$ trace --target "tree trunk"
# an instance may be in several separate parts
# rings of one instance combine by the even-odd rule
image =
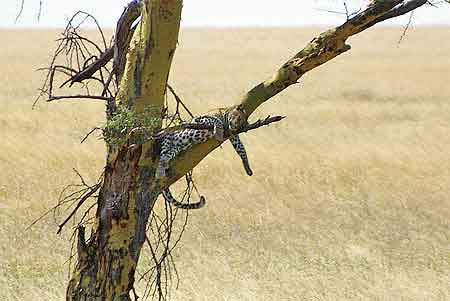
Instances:
[[[67,289],[67,300],[130,300],[130,292],[133,288],[136,267],[145,238],[145,232],[150,213],[161,190],[159,182],[154,180],[155,166],[158,160],[153,151],[155,147],[153,141],[143,144],[134,144],[132,136],[125,145],[108,145],[107,162],[104,173],[104,178],[97,202],[96,222],[89,239],[85,240],[84,228],[78,229],[78,262]],[[150,113],[158,117],[163,107],[166,84],[178,36],[181,14],[182,0],[147,0],[142,3],[141,20],[134,33],[128,49],[127,59],[116,100],[120,105],[142,114],[149,106],[153,109]]]

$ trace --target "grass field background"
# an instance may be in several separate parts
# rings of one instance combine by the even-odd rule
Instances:
[[[174,300],[450,300],[450,28],[424,28],[411,30],[404,41],[397,45],[403,30],[382,28],[365,32],[351,40],[353,50],[306,75],[299,84],[277,96],[258,111],[255,118],[273,114],[288,115],[282,123],[243,135],[254,172],[253,178],[246,176],[239,159],[228,143],[205,159],[195,171],[198,186],[209,201],[204,209],[191,212],[188,228],[175,255],[181,279],[179,289],[171,294]],[[35,109],[31,107],[44,74],[33,71],[48,63],[58,31],[8,31],[2,30],[0,53],[1,78],[0,93],[0,300],[63,300],[68,275],[69,231],[58,237],[51,215],[28,231],[24,230],[33,220],[55,203],[62,187],[77,180],[71,168],[76,168],[92,182],[98,177],[104,165],[105,150],[102,141],[91,139],[81,146],[80,141],[89,130],[104,123],[104,104],[90,101],[63,101],[50,104],[40,102]],[[171,75],[170,82],[197,114],[236,102],[241,94],[268,76],[322,29],[317,28],[287,29],[259,29],[191,29],[182,31]]]

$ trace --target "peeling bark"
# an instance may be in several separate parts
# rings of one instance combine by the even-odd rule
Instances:
[[[107,164],[105,168],[103,184],[100,191],[96,216],[96,224],[87,242],[83,228],[78,229],[78,262],[67,289],[67,300],[130,300],[130,292],[133,288],[136,267],[145,238],[145,230],[153,205],[161,190],[158,183],[154,179],[155,167],[157,160],[153,153],[154,142],[150,141],[144,145],[137,146],[129,144],[120,146],[108,145]],[[138,112],[143,112],[148,106],[162,110],[166,84],[177,40],[181,15],[182,0],[148,0],[142,2],[141,22],[134,31],[129,47],[117,98],[119,105],[126,106]]]

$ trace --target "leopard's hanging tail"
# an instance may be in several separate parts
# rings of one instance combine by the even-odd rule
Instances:
[[[182,209],[199,209],[203,207],[205,205],[206,201],[204,197],[200,195],[200,199],[199,202],[193,203],[182,203],[176,200],[172,195],[169,189],[165,189],[162,193],[165,200],[176,207]]]
[[[244,146],[238,135],[234,136],[229,139],[233,146],[236,152],[237,152],[241,159],[247,174],[247,175],[251,176],[253,175],[253,171],[251,170],[247,154]]]

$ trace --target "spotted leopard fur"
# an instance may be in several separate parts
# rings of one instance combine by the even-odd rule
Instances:
[[[185,209],[199,209],[205,206],[206,201],[204,197],[200,195],[200,201],[195,203],[186,204],[178,201],[173,197],[169,189],[163,190],[163,196],[166,201],[171,204],[178,208]],[[245,148],[238,135],[237,135],[230,138],[230,141],[241,159],[247,174],[252,177],[253,173],[251,170]]]
[[[213,137],[221,142],[229,138],[231,143],[241,158],[248,176],[253,174],[251,170],[245,148],[237,134],[241,128],[247,124],[245,116],[238,108],[230,111],[219,112],[215,114],[196,117],[190,121],[193,123],[213,126],[213,130],[186,129],[167,134],[161,141],[160,161],[156,173],[155,178],[161,178],[166,177],[166,171],[169,166],[169,162],[175,158],[180,153],[188,149],[194,145],[205,142]]]
[[[198,209],[203,208],[206,202],[205,198],[202,195],[199,202],[188,204],[182,203],[176,200],[172,195],[169,189],[163,190],[163,196],[166,201],[171,204],[178,208],[183,209]],[[230,141],[241,159],[247,174],[252,177],[253,173],[251,170],[245,148],[238,135],[237,135],[230,138]]]
[[[169,189],[165,189],[162,193],[165,200],[176,207],[182,209],[199,209],[203,207],[205,205],[206,201],[204,197],[200,195],[200,199],[199,202],[193,203],[182,203],[176,200],[172,195]]]
[[[175,158],[179,153],[184,151],[191,147],[192,145],[202,143],[213,137],[220,141],[223,141],[224,129],[221,121],[219,118],[212,116],[200,116],[192,119],[191,123],[210,125],[214,126],[214,131],[206,130],[186,129],[167,134],[162,140],[161,143],[160,159],[158,168],[156,174],[156,178],[166,177],[166,171],[169,166],[169,162]]]
[[[239,135],[235,135],[229,139],[235,150],[240,157],[242,161],[245,170],[247,174],[247,175],[251,176],[253,175],[253,171],[251,169],[248,158],[247,153],[243,144],[239,137]]]
[[[238,113],[225,114],[221,117],[216,115],[208,116],[202,116],[194,118],[190,123],[204,124],[213,126],[213,131],[207,130],[203,130],[187,129],[169,134],[161,141],[161,148],[160,163],[156,173],[156,177],[165,177],[166,171],[168,167],[170,160],[174,159],[179,153],[191,147],[192,145],[204,142],[213,137],[220,141],[224,141],[224,134],[231,136],[229,140],[240,157],[246,172],[249,176],[253,175],[244,145],[237,134],[242,124],[246,125],[246,119],[243,123],[242,114]],[[173,197],[169,189],[167,189],[162,192],[165,200],[178,208],[185,209],[198,209],[203,207],[206,202],[205,198],[201,195],[199,203],[185,204],[178,201]]]

